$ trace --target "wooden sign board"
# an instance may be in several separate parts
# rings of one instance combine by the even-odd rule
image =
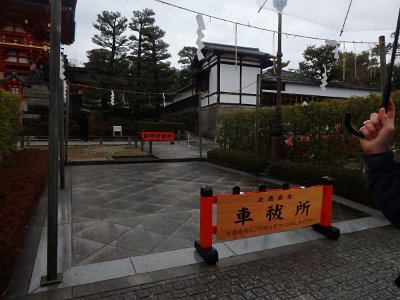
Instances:
[[[222,195],[217,197],[217,240],[226,240],[261,235],[277,232],[285,231],[320,223],[322,199],[323,197],[323,186],[314,186],[307,188],[294,188],[287,190],[281,190],[230,195]]]

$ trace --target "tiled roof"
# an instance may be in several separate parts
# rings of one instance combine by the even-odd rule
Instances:
[[[205,48],[202,50],[220,53],[226,53],[233,54],[237,53],[238,57],[242,56],[255,57],[261,59],[265,64],[267,61],[267,66],[271,66],[272,62],[268,61],[273,57],[269,54],[264,52],[262,52],[257,48],[246,47],[240,46],[220,44],[214,43],[204,42]]]

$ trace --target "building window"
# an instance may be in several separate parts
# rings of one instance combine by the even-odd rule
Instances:
[[[26,31],[24,30],[25,29],[19,26],[16,26],[15,29],[16,32],[21,33],[26,33]]]
[[[17,86],[12,86],[11,89],[11,93],[17,95],[19,95],[19,87]]]
[[[29,62],[27,58],[27,54],[25,52],[21,51],[8,51],[7,54],[8,58],[7,56],[6,61],[11,62],[18,62],[22,64],[29,64]]]
[[[9,23],[11,24],[8,24],[4,27],[3,28],[4,31],[13,32],[22,33],[26,33],[25,29],[20,25],[13,24]]]

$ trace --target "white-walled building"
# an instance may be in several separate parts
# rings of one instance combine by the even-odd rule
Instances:
[[[191,128],[190,122],[195,123],[193,127],[197,127],[198,121],[198,103],[200,95],[202,108],[201,117],[202,131],[207,135],[213,136],[216,125],[216,116],[218,112],[231,111],[229,110],[247,108],[255,105],[256,93],[256,83],[257,75],[262,74],[262,70],[272,66],[271,55],[266,53],[260,52],[258,48],[254,48],[210,43],[204,42],[205,47],[202,51],[205,58],[199,62],[196,67],[198,69],[194,84],[179,92],[172,102],[168,104],[165,110],[164,117],[170,120],[184,122]]]
[[[204,43],[205,47],[203,51],[205,55],[205,59],[200,62],[202,72],[200,90],[202,92],[201,101],[202,107],[211,106],[215,104],[242,105],[255,105],[256,87],[256,83],[257,75],[262,73],[262,70],[273,65],[271,61],[272,56],[266,53],[260,52],[258,48],[240,47],[210,43]]]
[[[201,123],[202,131],[205,135],[213,136],[215,132],[217,113],[241,109],[255,108],[257,90],[257,74],[262,75],[261,94],[261,106],[275,106],[276,92],[276,77],[262,70],[272,66],[272,55],[260,52],[258,48],[253,48],[204,42],[205,47],[202,51],[205,58],[198,62],[196,67],[198,70],[195,76],[194,84],[180,91],[166,107],[163,115],[165,119],[187,123],[189,130],[195,130],[198,125],[198,115],[199,96],[201,100]],[[373,88],[347,85],[339,82],[329,82],[324,91],[320,86],[321,82],[313,80],[292,72],[282,71],[282,104],[288,104],[322,100],[328,98],[349,98],[353,96],[366,96],[372,93],[380,93],[379,88]]]
[[[360,97],[365,97],[373,93],[380,94],[380,89],[377,87],[359,86],[351,85],[336,81],[330,81],[326,86],[325,90],[320,88],[321,81],[311,79],[296,73],[282,70],[282,104],[289,104],[323,100],[329,98],[350,98],[355,96]],[[263,79],[261,95],[261,106],[274,106],[276,99],[276,76],[270,74],[270,72],[264,72],[262,77]]]

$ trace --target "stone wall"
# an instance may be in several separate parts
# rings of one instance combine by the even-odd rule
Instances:
[[[256,109],[252,106],[231,105],[223,104],[210,105],[212,106],[203,107],[201,111],[201,119],[202,135],[205,137],[214,138],[216,133],[216,129],[218,125],[216,120],[217,118],[217,114],[227,112],[239,110]],[[181,122],[186,124],[186,129],[193,132],[198,133],[198,107],[191,107],[183,109],[172,112],[169,112],[162,115],[162,120],[177,122]]]

